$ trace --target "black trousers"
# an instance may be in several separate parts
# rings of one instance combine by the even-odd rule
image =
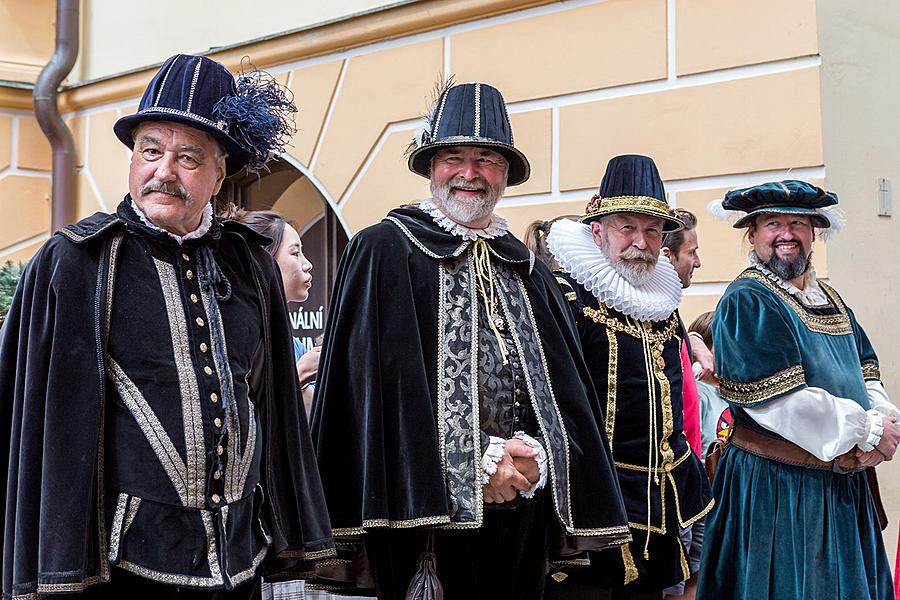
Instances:
[[[437,572],[447,600],[541,600],[547,566],[547,537],[549,500],[544,500],[545,494],[540,492],[535,500],[515,508],[485,508],[483,528],[470,530],[433,530]],[[403,600],[410,582],[417,569],[419,557],[428,545],[428,529],[383,529],[366,532],[366,548],[375,579],[377,596],[381,600]]]
[[[261,580],[258,576],[232,590],[217,589],[213,590],[205,590],[181,588],[146,579],[123,570],[113,567],[110,582],[92,587],[80,594],[63,595],[58,597],[82,600],[256,600],[260,599]]]

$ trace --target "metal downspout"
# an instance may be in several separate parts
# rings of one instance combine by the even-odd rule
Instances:
[[[51,228],[52,233],[75,221],[76,211],[76,154],[73,136],[61,117],[57,103],[58,87],[71,70],[78,56],[80,0],[57,0],[56,23],[56,47],[53,55],[42,70],[36,82],[33,94],[35,115],[42,130],[49,141],[52,149]]]

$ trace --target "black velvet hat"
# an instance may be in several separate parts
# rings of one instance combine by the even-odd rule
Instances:
[[[115,134],[129,148],[133,149],[132,131],[140,124],[147,121],[163,121],[183,124],[210,134],[227,151],[226,168],[228,175],[235,174],[245,167],[255,171],[263,169],[267,160],[277,152],[282,151],[286,142],[295,131],[292,114],[298,110],[281,87],[268,74],[255,70],[235,78],[223,65],[206,57],[179,54],[168,58],[150,82],[140,102],[138,113],[120,118],[113,127]]]
[[[836,194],[800,180],[785,180],[778,182],[770,182],[746,188],[729,191],[722,202],[723,209],[748,213],[733,223],[734,228],[748,227],[757,215],[776,213],[809,215],[814,228],[828,228],[833,225],[828,213],[820,209],[838,204],[838,198]]]
[[[663,231],[668,233],[680,230],[685,226],[668,204],[663,183],[653,159],[639,155],[621,155],[613,158],[609,161],[598,192],[587,205],[585,214],[580,218],[581,222],[590,222],[612,214],[629,212],[658,217],[664,220]]]
[[[530,177],[530,165],[523,153],[514,147],[511,127],[504,100],[497,88],[481,83],[457,84],[450,84],[439,94],[426,121],[426,125],[409,149],[408,165],[410,170],[426,178],[431,178],[431,159],[440,149],[455,146],[472,146],[486,148],[497,152],[505,157],[509,165],[507,185],[519,185]]]

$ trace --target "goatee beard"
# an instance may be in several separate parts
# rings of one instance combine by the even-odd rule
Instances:
[[[812,253],[805,257],[800,255],[794,256],[788,259],[781,259],[774,250],[769,260],[761,261],[764,266],[785,281],[790,281],[798,278],[804,275],[808,270],[810,266]]]

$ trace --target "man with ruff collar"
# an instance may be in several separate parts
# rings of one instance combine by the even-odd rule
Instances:
[[[751,265],[729,285],[718,305],[712,329],[721,396],[729,403],[735,424],[713,481],[717,506],[708,519],[697,597],[709,600],[794,600],[800,598],[893,600],[890,568],[878,522],[884,515],[873,467],[893,457],[900,439],[900,411],[889,400],[881,382],[878,359],[862,327],[835,290],[817,278],[810,259],[817,230],[827,237],[843,223],[834,207],[838,196],[802,181],[786,180],[728,192],[720,206],[737,218],[733,227],[748,229]]]
[[[608,598],[662,598],[662,590],[689,577],[688,563],[679,533],[708,512],[712,505],[707,479],[683,432],[681,343],[685,335],[677,310],[683,286],[670,261],[660,251],[664,234],[681,229],[683,225],[670,208],[655,164],[648,156],[626,155],[611,159],[598,191],[579,223],[563,220],[553,224],[547,246],[562,267],[558,279],[576,321],[585,357],[605,415],[600,423],[609,440],[634,542],[616,549],[590,554],[591,567],[573,572],[568,578],[556,573],[548,585],[554,598],[597,597],[587,590],[578,595],[579,586],[605,588]]]
[[[215,218],[212,202],[227,175],[261,168],[292,130],[290,112],[297,109],[270,77],[255,70],[236,80],[223,65],[203,56],[176,55],[167,60],[146,89],[137,113],[119,118],[113,132],[132,151],[128,192],[114,214],[98,213],[56,233],[29,262],[0,335],[1,440],[0,522],[3,532],[2,597],[22,600],[61,594],[96,599],[164,600],[178,598],[230,600],[258,597],[261,568],[273,576],[298,577],[312,572],[316,560],[335,555],[303,405],[299,401],[286,305],[278,268],[263,247],[270,241],[244,226]]]
[[[529,177],[529,162],[515,146],[501,93],[489,85],[476,83],[449,86],[440,93],[422,134],[410,148],[409,168],[431,181],[432,199],[392,210],[383,221],[360,232],[351,240],[342,259],[327,328],[311,422],[332,524],[336,535],[363,536],[379,599],[403,599],[424,550],[434,549],[437,575],[447,598],[541,599],[550,546],[570,553],[621,545],[629,539],[627,523],[588,371],[582,358],[573,321],[551,272],[509,232],[505,221],[492,212],[507,186],[520,184]],[[421,567],[430,574],[434,565],[426,558]]]

